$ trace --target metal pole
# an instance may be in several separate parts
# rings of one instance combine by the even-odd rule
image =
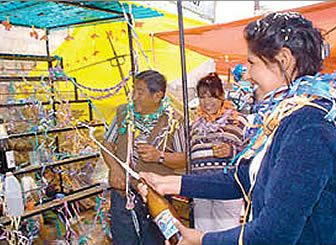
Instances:
[[[260,10],[260,1],[258,0],[254,0],[254,14],[258,14],[258,13]]]
[[[191,146],[190,142],[189,121],[188,97],[187,76],[185,62],[185,58],[184,37],[183,16],[182,9],[182,2],[183,1],[179,0],[177,1],[178,21],[179,27],[180,49],[181,62],[182,76],[183,94],[184,112],[185,142],[186,151],[187,155],[187,162],[186,171],[189,175],[191,172]]]
[[[233,89],[231,87],[230,78],[231,80],[230,74],[231,76],[231,72],[230,68],[228,68],[227,83],[225,88],[224,89],[229,90]]]
[[[129,23],[127,23],[128,33],[129,44],[130,54],[131,68],[132,74],[132,78],[134,82],[135,68],[134,54],[133,47],[133,42],[132,29],[130,25],[134,24],[132,22],[132,20],[131,15],[128,15]]]
[[[46,54],[48,58],[48,68],[51,68],[52,66],[52,61],[50,59],[50,55],[49,40],[49,29],[46,29]]]

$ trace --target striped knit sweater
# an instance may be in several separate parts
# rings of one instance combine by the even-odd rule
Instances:
[[[243,114],[237,112],[232,109],[227,109],[224,113],[212,121],[202,117],[197,118],[193,124],[191,133],[192,143],[192,151],[191,155],[192,161],[192,173],[199,174],[204,174],[213,172],[225,168],[227,164],[229,164],[236,154],[238,154],[243,148],[245,144],[244,139],[244,129],[247,124],[247,120]],[[218,158],[213,155],[212,147],[223,142],[228,142],[231,146],[231,155],[225,158]]]

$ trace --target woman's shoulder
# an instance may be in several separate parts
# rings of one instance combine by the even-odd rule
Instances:
[[[329,109],[332,104],[331,102],[324,100],[318,100],[295,111],[281,121],[279,126],[278,133],[279,134],[286,138],[292,135],[300,135],[313,138],[322,137],[326,144],[336,144],[336,127],[335,122],[328,120],[326,117],[328,113]],[[321,109],[323,106],[326,110]],[[300,139],[303,141],[305,139]]]
[[[329,101],[325,99],[319,99],[321,100],[316,100],[309,104],[302,107],[302,108],[295,111],[290,115],[289,116],[289,121],[294,122],[296,122],[297,127],[311,125],[311,126],[316,125],[321,125],[331,126],[335,127],[335,123],[326,119],[326,117],[328,113],[332,106],[332,102]]]

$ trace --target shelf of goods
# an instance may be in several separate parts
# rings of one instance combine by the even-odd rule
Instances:
[[[37,202],[33,210],[25,210],[22,218],[27,218],[61,206],[66,202],[78,202],[83,209],[89,209],[95,206],[95,201],[91,197],[101,193],[109,187],[103,187],[92,181],[92,174],[96,169],[96,165],[100,158],[99,149],[89,140],[87,125],[98,128],[95,137],[102,140],[104,124],[94,119],[92,104],[90,100],[79,98],[77,87],[66,78],[52,76],[51,69],[57,66],[63,68],[63,61],[62,57],[13,54],[0,54],[0,113],[4,118],[11,147],[14,151],[17,164],[17,168],[13,173],[19,180],[24,176],[30,176],[36,179],[38,186],[34,191],[40,192],[39,198],[46,194],[46,189],[50,186],[55,187],[55,193],[63,193],[63,199],[50,198],[46,200]],[[10,219],[2,215],[0,223],[9,224]],[[37,72],[45,71],[43,75],[36,76]],[[41,65],[37,62],[47,62],[46,66]],[[19,61],[19,65],[13,64]],[[58,85],[63,82],[63,86]]]

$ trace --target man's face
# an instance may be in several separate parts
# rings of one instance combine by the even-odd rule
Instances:
[[[149,90],[145,81],[136,79],[134,80],[133,89],[133,99],[134,103],[135,111],[141,114],[142,115],[154,113],[157,109],[158,108],[157,101],[155,94],[152,95]]]

